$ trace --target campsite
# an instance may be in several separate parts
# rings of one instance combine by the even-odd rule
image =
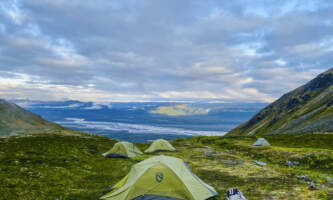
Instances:
[[[110,150],[102,154],[104,157],[113,158],[111,157],[120,158],[132,158],[143,154],[133,143],[127,142],[116,142]]]
[[[19,0],[0,0],[0,200],[333,200],[333,1],[315,0],[290,0],[286,1],[266,0],[234,0],[230,1],[212,0]]]
[[[332,134],[323,134],[296,136],[291,135],[287,137],[277,136],[266,137],[272,146],[264,147],[253,147],[256,137],[230,136],[221,138],[217,137],[201,137],[176,140],[170,143],[178,150],[174,152],[162,152],[146,155],[138,156],[131,159],[117,158],[106,158],[101,155],[112,147],[117,142],[111,139],[95,135],[89,135],[77,132],[66,133],[16,136],[0,139],[1,177],[0,199],[98,199],[109,192],[111,186],[117,183],[129,173],[132,166],[150,157],[163,154],[184,160],[195,175],[214,188],[222,200],[225,196],[226,190],[233,187],[237,188],[249,199],[332,199],[332,164],[333,157]],[[285,166],[287,160],[300,162],[298,166]],[[150,144],[135,144],[142,151],[148,148]],[[205,156],[203,152],[212,152],[216,151],[216,155]],[[255,161],[267,162],[267,166],[260,166]],[[312,190],[309,187],[312,180],[315,184],[316,189]],[[307,143],[312,141],[317,143]]]
[[[163,152],[174,151],[176,151],[176,149],[167,141],[163,139],[156,139],[158,140],[154,140],[148,148],[148,149],[145,150],[145,153]]]

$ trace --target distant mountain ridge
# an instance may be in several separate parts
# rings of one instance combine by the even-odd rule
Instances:
[[[50,122],[28,111],[13,103],[8,102],[4,100],[0,99],[0,136],[6,136],[14,134],[32,133],[35,132],[40,133],[49,131],[65,129],[63,127],[55,123]]]
[[[274,102],[263,109],[249,120],[229,132],[228,134],[254,135],[291,133],[292,134],[303,133],[326,132],[333,132],[333,67],[327,71],[321,74],[306,84],[284,95]]]

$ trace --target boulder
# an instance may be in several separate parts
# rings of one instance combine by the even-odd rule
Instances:
[[[298,166],[300,163],[297,161],[288,161],[290,160],[286,161],[285,165],[288,166]]]
[[[306,175],[301,175],[297,177],[300,181],[301,180],[308,182],[313,182],[313,180]]]
[[[255,161],[255,163],[261,166],[266,166],[267,164],[265,162],[259,161]]]

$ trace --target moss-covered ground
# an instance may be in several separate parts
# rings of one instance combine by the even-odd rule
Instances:
[[[190,166],[195,174],[212,186],[221,194],[221,200],[225,195],[225,191],[231,187],[237,187],[250,199],[333,199],[333,178],[333,151],[333,134],[313,134],[309,135],[295,135],[271,136],[266,138],[272,145],[268,147],[251,147],[256,137],[239,137],[235,136],[221,137],[199,137],[187,139],[179,139],[172,142],[179,152],[167,153],[160,153],[174,156],[184,159]],[[56,199],[97,199],[108,191],[110,186],[114,184],[127,174],[132,165],[146,158],[157,154],[147,155],[133,159],[104,158],[100,155],[108,150],[116,141],[103,137],[84,134],[61,133],[57,134],[38,134],[27,136],[14,136],[0,139],[0,199],[12,200],[17,199],[23,200]],[[316,189],[309,189],[309,181],[297,177],[305,176],[314,181]],[[287,160],[300,162],[298,166],[284,166]],[[142,150],[148,147],[148,143],[136,145]],[[265,161],[266,166],[257,165],[254,161]],[[216,154],[207,155],[207,152],[216,151]]]

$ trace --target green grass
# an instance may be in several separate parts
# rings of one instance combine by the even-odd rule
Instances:
[[[37,135],[32,137],[22,137],[16,138],[0,139],[0,191],[0,199],[96,199],[104,194],[104,189],[109,185],[119,180],[129,171],[130,167],[134,162],[127,159],[106,159],[100,155],[107,150],[113,145],[115,141],[101,137],[87,137],[52,135]]]
[[[333,189],[326,179],[327,176],[333,177],[332,155],[333,147],[333,134],[318,134],[314,135],[291,136],[287,135],[266,137],[273,146],[267,147],[252,147],[255,137],[230,136],[224,137],[201,137],[185,139],[178,139],[172,143],[179,151],[158,153],[178,157],[187,162],[195,174],[216,189],[223,199],[226,190],[231,187],[237,187],[250,199],[264,199],[270,197],[277,199],[333,199]],[[131,159],[105,158],[100,155],[111,148],[116,141],[104,137],[75,133],[73,134],[39,134],[27,136],[0,138],[0,199],[42,200],[47,199],[97,199],[108,192],[108,187],[116,183],[129,172],[131,166],[155,154],[150,154]],[[297,179],[297,175],[307,175],[315,181],[318,190],[308,190],[308,183]],[[294,167],[284,167],[285,160],[299,160],[302,165]],[[267,166],[262,168],[253,163],[256,159],[267,162]],[[205,157],[203,152],[217,150],[219,154],[209,157]],[[149,144],[137,144],[138,148],[145,150]],[[209,145],[212,149],[203,148]]]
[[[267,195],[279,199],[333,199],[333,185],[329,183],[328,176],[333,178],[333,134],[306,134],[304,135],[280,135],[265,137],[272,145],[268,147],[253,147],[252,144],[256,141],[256,137],[237,136],[215,137],[201,137],[186,139],[179,139],[175,143],[182,144],[186,144],[190,147],[197,147],[208,146],[220,152],[222,156],[214,157],[212,161],[206,161],[202,159],[196,163],[194,169],[200,177],[209,177],[205,180],[211,183],[217,188],[222,188],[218,191],[223,194],[228,187],[237,187],[241,189],[245,195],[251,199],[264,199]],[[308,184],[296,178],[301,175],[306,175],[313,179],[320,189],[315,191],[308,190]],[[222,163],[226,160],[241,160],[246,163],[243,165],[227,166]],[[257,160],[266,162],[267,166],[259,170],[257,166],[252,163]],[[300,162],[299,166],[290,167],[284,166],[287,160]],[[208,163],[208,167],[203,167],[204,169],[199,170],[204,163]],[[246,191],[250,188],[254,188],[253,192]],[[285,194],[294,193],[290,196]]]

